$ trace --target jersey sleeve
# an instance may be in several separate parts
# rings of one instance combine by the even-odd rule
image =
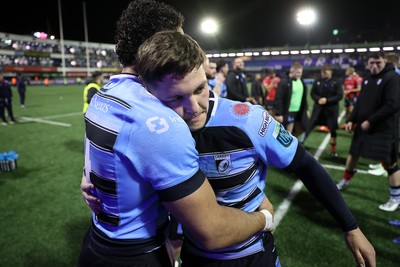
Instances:
[[[273,166],[279,168],[285,168],[291,163],[297,150],[298,140],[290,133],[265,110],[260,106],[255,106],[252,110],[244,128],[253,143],[258,155],[267,166]]]

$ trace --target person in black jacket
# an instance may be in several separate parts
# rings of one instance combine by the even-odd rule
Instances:
[[[350,152],[347,158],[346,165],[342,180],[336,186],[341,190],[348,186],[351,179],[356,171],[355,169],[357,165],[359,157],[364,157],[381,162],[388,174],[389,178],[389,189],[390,195],[389,200],[386,204],[379,205],[379,209],[386,211],[395,211],[400,205],[400,171],[397,163],[398,159],[399,125],[400,89],[400,76],[397,75],[392,64],[387,64],[384,51],[372,52],[368,57],[367,65],[371,74],[364,79],[361,92],[357,102],[346,123],[345,130],[354,132],[350,148]]]
[[[248,81],[244,72],[244,62],[242,58],[238,57],[233,60],[232,66],[232,70],[229,71],[226,78],[227,94],[227,98],[233,100],[245,102],[249,102],[253,104],[257,104],[255,98],[250,96],[249,95],[247,84]]]
[[[0,73],[0,117],[2,120],[2,124],[7,126],[7,122],[5,114],[5,109],[6,109],[10,118],[11,119],[10,124],[12,124],[16,122],[14,116],[13,117],[12,104],[12,92],[11,87],[7,80],[5,80],[3,75],[4,74]]]
[[[338,128],[339,104],[340,101],[343,97],[343,91],[340,83],[333,75],[333,65],[328,64],[321,67],[321,77],[314,81],[311,91],[311,96],[314,101],[314,104],[312,112],[310,126],[306,133],[307,138],[316,125],[325,125],[329,128],[330,134],[330,152],[332,157],[337,157],[336,146],[336,139],[337,135],[336,131]]]
[[[23,77],[25,76],[21,74],[23,73],[18,73],[17,76],[17,87],[20,99],[21,108],[23,108],[25,107],[25,103],[26,87],[28,84],[29,83],[26,77]]]
[[[276,90],[275,103],[275,119],[284,125],[285,129],[298,138],[308,128],[309,120],[307,112],[308,108],[307,98],[308,92],[306,84],[302,78],[303,70],[303,66],[298,62],[294,62],[291,66],[288,75],[280,81]]]

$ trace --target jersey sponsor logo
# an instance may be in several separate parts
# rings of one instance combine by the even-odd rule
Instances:
[[[111,105],[105,102],[99,100],[99,99],[100,98],[95,95],[90,102],[90,106],[93,106],[95,109],[104,113],[107,113],[111,106]]]
[[[242,103],[238,104],[234,104],[233,107],[232,105],[230,111],[232,115],[236,118],[247,118],[250,110],[250,104]]]
[[[272,119],[268,112],[266,111],[264,111],[262,115],[263,116],[263,120],[262,122],[259,130],[258,133],[260,136],[264,137],[267,131],[268,127],[272,120]]]
[[[217,170],[219,171],[217,172],[223,173],[225,172],[232,167],[231,159],[229,154],[220,154],[218,155],[214,155],[214,158]]]
[[[173,123],[184,123],[184,120],[180,117],[178,116],[174,117],[168,116],[169,120]]]
[[[169,127],[169,125],[165,119],[164,118],[160,118],[156,116],[148,119],[147,118],[146,124],[149,130],[158,134],[164,133],[164,132],[168,131]]]
[[[289,132],[284,128],[282,124],[277,124],[274,130],[273,137],[280,143],[285,147],[289,147],[293,140],[293,136],[291,136]]]

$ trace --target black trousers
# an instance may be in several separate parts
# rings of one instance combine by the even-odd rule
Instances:
[[[26,91],[24,90],[18,90],[19,95],[20,99],[20,104],[23,105],[25,104],[25,97]]]
[[[12,99],[10,98],[0,98],[0,118],[1,118],[3,122],[7,122],[5,115],[5,108],[7,111],[8,115],[12,121],[15,121],[15,119],[13,115],[12,106]]]
[[[183,246],[181,254],[182,263],[181,267],[262,267],[281,267],[280,262],[278,256],[277,250],[275,246],[273,235],[269,232],[265,232],[263,239],[264,251],[259,252],[255,254],[240,258],[236,259],[228,260],[218,260],[207,258],[202,257],[188,253],[185,249],[185,245]]]
[[[95,250],[92,246],[92,240],[90,237],[90,232],[91,230],[90,227],[85,236],[82,247],[81,252],[79,259],[78,267],[173,267],[167,251],[165,244],[161,247],[149,253],[131,256],[106,255]]]

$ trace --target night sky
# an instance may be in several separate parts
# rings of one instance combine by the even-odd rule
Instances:
[[[172,5],[185,16],[184,31],[198,41],[205,50],[223,50],[283,46],[303,46],[307,43],[316,44],[391,41],[400,41],[400,21],[398,16],[400,8],[400,2],[395,0],[375,1],[345,0],[296,1],[282,0],[277,1],[257,0],[191,0],[169,1],[164,1]],[[58,0],[16,1],[6,0],[7,4],[3,3],[2,12],[0,18],[0,32],[29,35],[36,31],[43,31],[60,38],[60,31],[58,13]],[[126,0],[85,0],[88,29],[88,38],[90,42],[113,43],[115,24],[120,14],[130,1]],[[60,0],[61,4],[64,39],[68,40],[85,41],[84,29],[83,8],[83,0]],[[306,5],[314,8],[319,13],[317,24],[307,30],[296,21],[296,13],[299,8]],[[219,34],[213,36],[207,36],[200,32],[199,26],[201,18],[211,16],[217,19],[221,25]],[[339,29],[339,36],[332,35],[332,29]],[[368,2],[377,4],[372,5]]]

